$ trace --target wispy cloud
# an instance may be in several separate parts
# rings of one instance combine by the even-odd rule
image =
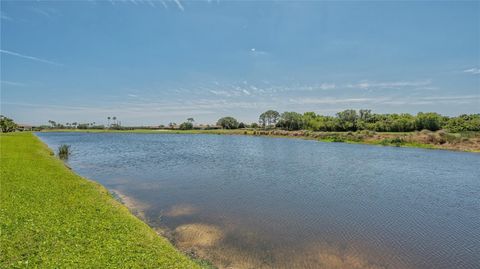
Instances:
[[[415,97],[393,98],[389,100],[382,102],[383,104],[392,105],[398,105],[402,106],[411,105],[453,105],[472,104],[480,102],[480,95],[464,95],[462,96],[433,96]]]
[[[214,95],[220,96],[224,96],[228,97],[235,96],[230,92],[222,90],[209,90],[210,93]]]
[[[20,86],[18,87],[26,86],[26,84],[24,83],[11,81],[1,80],[1,82],[0,80],[1,84],[13,86]]]
[[[138,98],[139,96],[135,94],[127,94],[127,96],[134,98]]]
[[[161,3],[165,9],[168,9],[168,7],[165,1],[164,0],[160,0]]]
[[[160,122],[179,121],[191,116],[214,120],[219,116],[242,111],[248,111],[250,120],[254,120],[258,113],[272,108],[281,111],[314,111],[318,113],[331,114],[349,108],[368,108],[377,109],[383,107],[395,108],[405,112],[406,106],[416,110],[415,105],[470,105],[478,104],[480,95],[460,95],[458,96],[423,96],[419,97],[409,96],[387,96],[347,97],[301,98],[293,99],[289,98],[263,99],[252,101],[235,101],[228,98],[180,100],[176,101],[161,101],[155,98],[142,99],[125,99],[119,102],[113,102],[106,104],[77,105],[73,104],[46,104],[14,102],[1,102],[7,111],[12,108],[19,109],[28,115],[35,114],[40,124],[53,117],[61,121],[78,121],[104,118],[105,115],[115,115],[127,124],[138,124],[147,122],[159,124]]]
[[[480,95],[464,95],[462,96],[431,96],[413,97],[409,96],[403,97],[383,96],[377,97],[342,98],[329,97],[321,98],[295,98],[289,99],[290,102],[297,105],[342,105],[346,104],[353,105],[357,104],[366,105],[399,105],[403,106],[408,105],[420,105],[443,104],[471,104],[480,102]]]
[[[415,87],[426,86],[431,84],[431,80],[409,81],[403,81],[383,82],[379,82],[364,80],[360,81],[360,82],[352,84],[345,85],[349,88],[370,89],[376,88],[379,89],[396,89],[408,87]]]
[[[251,48],[250,51],[254,56],[266,56],[270,54],[266,51],[257,49],[258,48]]]
[[[476,74],[480,74],[480,68],[472,68],[468,69],[462,71],[465,73]]]
[[[6,13],[2,12],[0,14],[0,18],[3,20],[9,21],[13,21],[13,19],[5,14]]]
[[[151,7],[156,8],[156,6],[152,0],[147,0],[147,2]]]
[[[184,11],[184,8],[180,1],[181,0],[173,0],[176,4],[178,8],[182,11]]]
[[[0,53],[18,57],[30,60],[41,62],[53,65],[59,66],[63,66],[63,64],[40,58],[32,56],[26,55],[11,51],[5,50],[0,49]]]
[[[45,8],[31,7],[31,10],[36,13],[45,17],[49,19],[53,18],[55,16],[59,15],[59,11],[53,8]]]
[[[336,88],[336,84],[332,83],[322,83],[319,87],[319,89],[323,90],[327,90],[334,89]]]
[[[326,105],[341,104],[365,103],[379,102],[380,101],[387,100],[387,98],[341,98],[328,97],[324,98],[291,98],[289,101],[292,103],[302,105],[322,104]]]

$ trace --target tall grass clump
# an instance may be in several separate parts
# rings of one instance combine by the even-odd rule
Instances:
[[[399,147],[405,144],[405,142],[402,138],[396,137],[391,139],[387,138],[383,139],[380,143],[382,145],[392,145],[398,147]]]
[[[63,144],[59,146],[58,151],[58,155],[60,159],[61,159],[67,160],[71,153],[70,149],[70,145]]]

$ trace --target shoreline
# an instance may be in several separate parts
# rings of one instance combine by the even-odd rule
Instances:
[[[39,132],[105,133],[126,133],[149,134],[195,134],[228,135],[261,136],[267,137],[284,138],[292,138],[327,142],[384,146],[445,150],[463,152],[480,153],[480,132],[474,132],[466,134],[454,133],[449,133],[442,131],[433,132],[429,131],[413,132],[378,132],[368,131],[346,132],[329,132],[295,131],[252,129],[240,129],[184,130],[154,129],[110,130],[99,130],[59,129],[48,129]]]
[[[30,266],[37,267],[80,267],[101,268],[105,267],[160,268],[205,268],[205,264],[190,257],[171,244],[168,239],[160,235],[150,226],[132,213],[126,205],[118,201],[103,185],[79,175],[68,168],[65,163],[56,157],[47,145],[31,132],[18,132],[0,135],[2,147],[1,154],[1,193],[2,215],[0,219],[2,230],[0,237],[2,248],[2,257],[0,261],[0,267]]]

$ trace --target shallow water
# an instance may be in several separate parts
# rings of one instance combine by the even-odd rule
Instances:
[[[406,148],[383,147],[277,138],[213,135],[86,133],[37,133],[39,137],[54,150],[61,144],[70,144],[72,153],[68,164],[79,174],[97,181],[118,194],[128,197],[128,204],[152,226],[161,228],[181,249],[212,260],[218,267],[249,268],[452,268],[480,268],[480,154]]]

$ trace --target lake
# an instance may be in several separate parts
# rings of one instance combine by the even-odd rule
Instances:
[[[447,151],[317,142],[297,139],[217,135],[106,133],[36,133],[55,152],[60,144],[71,144],[72,155],[67,162],[75,172],[102,184],[131,207],[133,212],[174,242],[177,247],[194,255],[208,259],[221,268],[420,268],[445,269],[480,268],[480,154]]]

